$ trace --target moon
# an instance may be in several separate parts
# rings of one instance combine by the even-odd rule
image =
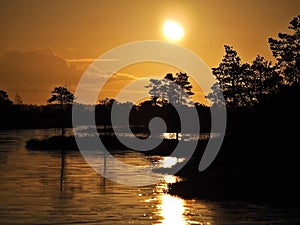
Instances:
[[[179,23],[176,22],[171,20],[168,20],[164,22],[163,29],[164,34],[168,40],[173,41],[178,41],[183,38],[184,34],[184,31],[182,27]]]

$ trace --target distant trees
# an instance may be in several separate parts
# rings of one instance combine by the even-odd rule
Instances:
[[[103,117],[104,133],[104,135],[107,135],[107,125],[111,123],[110,120],[110,115],[113,104],[117,101],[114,99],[104,98],[106,99],[103,99],[99,100],[99,104],[100,103],[97,107],[97,112],[100,112]]]
[[[150,79],[150,84],[146,86],[145,87],[150,89],[149,93],[153,102],[155,106],[159,103],[162,105],[169,103],[174,104],[189,105],[191,102],[189,97],[195,94],[192,91],[192,86],[189,80],[189,76],[185,73],[181,72],[175,74],[175,76],[171,73],[166,74],[164,78],[160,80],[156,79]]]
[[[57,86],[59,87],[54,87],[54,90],[50,93],[52,93],[52,96],[46,101],[49,103],[56,103],[60,105],[61,115],[61,135],[64,136],[64,118],[64,106],[70,104],[72,104],[74,99],[74,94],[69,91],[66,87],[62,86]]]
[[[12,101],[10,101],[8,95],[6,91],[2,90],[0,90],[0,129],[5,127],[9,124],[10,126],[8,117],[12,115],[11,114],[10,112],[12,107]]]
[[[15,99],[14,103],[17,105],[22,105],[23,103],[22,98],[20,94],[16,93],[15,95]]]

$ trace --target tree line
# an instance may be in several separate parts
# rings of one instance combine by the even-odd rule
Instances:
[[[223,104],[220,97],[223,94],[226,106],[229,110],[233,109],[246,108],[250,112],[253,107],[260,105],[266,105],[271,98],[289,87],[293,87],[293,90],[299,90],[300,76],[299,70],[300,62],[300,15],[292,19],[289,26],[290,32],[289,34],[278,33],[278,39],[269,38],[268,40],[272,53],[277,62],[273,63],[259,55],[250,63],[243,63],[236,50],[231,46],[225,45],[225,53],[218,67],[212,69],[212,73],[216,78],[217,82],[211,87],[211,91],[206,97],[214,105]],[[178,117],[172,105],[177,104],[187,107],[192,105],[196,105],[198,112],[208,118],[209,107],[199,103],[192,102],[190,97],[194,95],[188,74],[181,71],[173,75],[172,73],[166,74],[163,79],[150,79],[149,84],[144,87],[148,89],[150,100],[146,100],[138,105],[134,105],[131,103],[121,103],[113,99],[102,99],[96,106],[96,123],[106,125],[111,123],[109,114],[113,103],[117,104],[124,108],[132,107],[131,111],[134,119],[131,120],[133,124],[143,124],[142,119],[150,117],[150,114],[156,115],[159,110],[163,114],[169,114],[166,119]],[[64,126],[71,126],[71,115],[72,103],[76,96],[64,86],[60,86],[54,88],[49,99],[46,101],[50,104],[42,106],[28,105],[23,104],[19,95],[14,104],[9,98],[8,93],[0,89],[0,116],[1,124],[0,128],[11,127],[31,127],[32,120],[36,126],[46,127],[53,126],[57,127]],[[82,109],[89,113],[83,105]]]
[[[206,97],[215,104],[221,104],[220,97],[221,93],[219,87],[221,87],[227,108],[246,107],[251,107],[263,102],[269,98],[267,97],[278,93],[283,87],[299,85],[300,81],[300,15],[292,19],[288,27],[290,31],[290,34],[278,33],[278,39],[269,38],[268,42],[273,55],[276,60],[275,64],[259,55],[250,63],[243,63],[236,50],[231,46],[225,45],[225,53],[219,66],[215,68],[212,68],[212,73],[216,78],[218,82],[211,87],[212,92]]]

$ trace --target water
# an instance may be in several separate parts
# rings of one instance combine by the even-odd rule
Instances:
[[[196,224],[209,225],[242,224],[274,224],[278,225],[299,224],[300,209],[286,206],[282,207],[242,202],[220,202],[192,199],[188,200],[168,194],[168,182],[174,182],[181,178],[173,177],[166,179],[162,174],[160,183],[145,187],[131,187],[112,182],[103,178],[93,171],[78,152],[68,152],[64,159],[64,171],[61,167],[61,154],[57,152],[33,151],[24,148],[26,140],[33,137],[42,137],[60,134],[59,130],[51,129],[43,130],[18,130],[0,131],[0,225],[19,224],[89,224],[119,225],[128,224],[160,224],[171,225]],[[129,163],[142,165],[151,164],[155,167],[168,167],[180,160],[161,157],[151,157],[147,158],[141,153],[115,154],[119,159]],[[134,179],[134,174],[124,174],[129,179]]]

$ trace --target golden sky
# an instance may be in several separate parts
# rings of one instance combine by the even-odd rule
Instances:
[[[109,50],[125,43],[143,40],[166,40],[162,32],[163,23],[168,19],[174,20],[181,24],[185,32],[183,39],[177,43],[191,50],[201,57],[210,67],[217,67],[224,53],[223,45],[226,44],[234,47],[244,62],[251,62],[259,54],[273,61],[267,40],[270,36],[275,38],[279,32],[288,32],[288,24],[300,11],[300,0],[294,0],[253,0],[249,1],[239,0],[205,0],[188,0],[184,1],[154,0],[150,1],[140,0],[41,0],[0,0],[0,89],[7,90],[12,101],[16,92],[22,95],[24,103],[45,104],[50,92],[55,85],[68,85],[74,92],[78,82],[84,71],[91,62]],[[173,72],[174,68],[162,67],[158,69],[145,66],[137,66],[120,72],[115,76],[113,85],[106,90],[108,98],[118,91],[117,87],[122,85],[144,74],[163,75],[167,72]],[[202,98],[199,94],[195,94],[196,101]]]

